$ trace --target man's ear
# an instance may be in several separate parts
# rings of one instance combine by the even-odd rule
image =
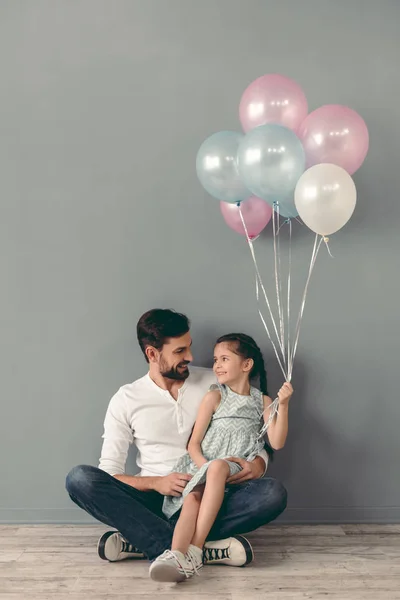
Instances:
[[[149,363],[154,362],[152,363],[158,362],[159,358],[159,351],[155,348],[152,346],[147,346],[145,350],[145,353]]]

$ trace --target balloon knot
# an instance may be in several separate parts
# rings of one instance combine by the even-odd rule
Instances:
[[[237,207],[240,207],[241,202],[239,200],[237,203]]]
[[[323,236],[323,239],[324,241],[329,254],[332,258],[334,258],[330,250],[329,243],[329,237],[325,236]]]

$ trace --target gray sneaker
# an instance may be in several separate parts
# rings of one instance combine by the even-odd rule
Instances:
[[[118,531],[108,531],[100,537],[97,548],[99,556],[101,559],[113,562],[129,559],[142,559],[146,558],[143,552],[142,552],[134,546],[129,543]]]
[[[253,561],[254,555],[252,547],[249,541],[243,536],[239,535],[220,540],[210,542],[206,542],[203,551],[203,562],[207,565],[219,565],[219,564],[231,566],[241,567],[245,566]]]

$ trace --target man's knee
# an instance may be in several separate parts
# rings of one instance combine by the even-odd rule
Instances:
[[[285,510],[287,506],[288,494],[286,489],[282,483],[277,480],[273,480],[274,482],[271,488],[271,505],[274,506],[278,513],[279,514]]]
[[[267,477],[259,480],[257,480],[257,490],[254,499],[254,504],[258,513],[265,514],[266,517],[274,519],[282,513],[286,509],[288,496],[287,491],[281,482],[275,479]]]
[[[94,486],[99,469],[89,465],[80,465],[73,467],[67,476],[65,486],[67,491],[71,496],[78,497],[82,495],[90,496]]]

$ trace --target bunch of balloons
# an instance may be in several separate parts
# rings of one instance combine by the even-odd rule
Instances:
[[[196,165],[198,178],[207,192],[220,201],[221,210],[226,223],[237,232],[246,235],[239,212],[239,205],[251,239],[257,237],[270,220],[274,207],[285,219],[300,216],[304,223],[317,234],[327,236],[341,229],[352,216],[356,203],[356,188],[351,176],[362,164],[368,151],[369,137],[365,121],[353,110],[343,105],[325,105],[308,114],[308,104],[304,92],[296,82],[282,75],[272,74],[262,76],[251,83],[244,92],[240,101],[239,114],[244,133],[229,131],[215,133],[205,140],[198,151]]]

